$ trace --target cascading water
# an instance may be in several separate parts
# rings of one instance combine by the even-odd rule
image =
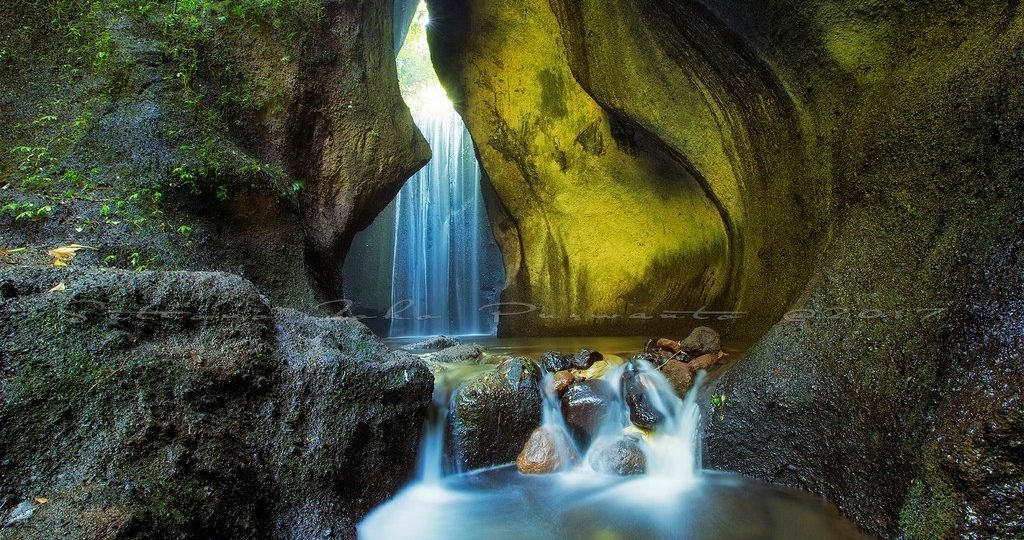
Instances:
[[[481,174],[469,135],[455,110],[449,107],[413,117],[433,150],[433,159],[405,184],[395,202],[394,246],[391,282],[391,300],[396,312],[390,322],[390,336],[420,336],[442,334],[493,334],[492,318],[479,308],[494,302],[494,284],[485,285],[483,277],[487,254],[482,241],[491,234],[481,192]]]
[[[720,539],[745,538],[859,538],[860,534],[833,510],[811,497],[756,482],[736,475],[700,470],[699,433],[700,413],[695,399],[704,374],[700,373],[686,399],[679,399],[660,372],[644,362],[632,362],[610,371],[606,377],[617,392],[608,405],[616,414],[608,415],[590,450],[601,444],[601,438],[637,434],[629,419],[638,403],[648,406],[656,427],[640,432],[648,464],[645,473],[628,477],[596,473],[584,459],[574,468],[551,474],[523,475],[510,466],[444,476],[442,463],[446,402],[452,391],[452,377],[440,378],[441,393],[435,393],[435,416],[428,422],[418,480],[368,515],[358,526],[358,536],[364,540],[439,539],[561,539],[623,538],[638,539],[697,538]],[[540,386],[544,402],[542,427],[557,430],[567,429],[548,375]]]
[[[484,180],[470,136],[431,67],[425,29],[430,20],[424,3],[396,0],[396,47],[401,47],[397,60],[400,86],[415,122],[432,150],[432,160],[405,183],[395,199],[368,228],[355,236],[343,272],[345,296],[351,303],[350,311],[379,334],[395,337],[439,335],[494,335],[497,325],[485,306],[496,303],[504,281],[504,267],[489,222],[481,189]],[[407,35],[399,26],[410,22]]]

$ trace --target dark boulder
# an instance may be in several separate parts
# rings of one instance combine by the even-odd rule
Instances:
[[[648,393],[654,391],[653,386],[635,362],[630,362],[622,373],[621,386],[622,397],[629,409],[630,422],[643,429],[653,429],[664,420],[664,415],[653,404]]]
[[[542,403],[539,388],[539,379],[536,366],[531,360],[515,358],[504,361],[495,368],[464,383],[452,397],[450,411],[449,439],[453,456],[457,466],[464,469],[473,469],[491,465],[512,462],[528,440],[531,433],[540,423]]]
[[[603,359],[603,355],[599,352],[587,349],[583,349],[571,358],[571,367],[578,369],[587,369],[596,362]]]
[[[707,354],[716,353],[721,352],[721,343],[719,334],[714,330],[708,327],[701,326],[696,328],[684,339],[679,344],[679,350],[694,358]]]
[[[354,537],[356,521],[402,486],[412,472],[418,437],[432,388],[432,376],[416,358],[392,351],[355,319],[313,317],[291,310],[272,308],[251,283],[231,274],[203,272],[62,271],[45,269],[0,270],[0,340],[5,345],[0,364],[0,500],[29,504],[0,535],[5,538],[264,537],[310,538],[332,528],[340,537]],[[48,292],[57,283],[65,283],[64,291]]]
[[[608,414],[611,414],[615,398],[612,388],[606,381],[598,379],[578,381],[569,388],[562,397],[561,404],[564,420],[581,446],[586,446],[598,431]]]
[[[545,371],[551,372],[555,372],[567,370],[572,367],[574,358],[570,356],[550,351],[544,353],[541,355],[540,364]]]

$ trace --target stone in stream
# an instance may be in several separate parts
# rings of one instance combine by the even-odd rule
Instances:
[[[581,349],[571,360],[572,367],[578,369],[587,369],[596,362],[603,359],[603,355],[599,352],[588,349]]]
[[[641,446],[641,440],[637,437],[630,435],[625,435],[610,441],[599,441],[589,454],[588,463],[593,470],[599,473],[621,475],[635,475],[644,473],[646,469],[646,457]]]
[[[454,337],[439,335],[419,342],[402,347],[404,350],[417,351],[435,351],[457,346],[462,344],[460,340]]]
[[[540,365],[545,371],[554,373],[555,372],[567,370],[572,366],[572,357],[555,352],[549,351],[541,354]]]
[[[690,366],[694,372],[701,369],[709,369],[717,363],[725,354],[719,351],[719,352],[712,353],[701,355],[690,362]]]
[[[421,355],[423,359],[432,362],[445,363],[449,364],[456,363],[465,363],[470,362],[478,364],[483,357],[483,352],[480,346],[475,344],[462,344],[446,348],[442,350]]]
[[[718,333],[709,327],[701,326],[696,328],[684,339],[679,343],[681,351],[694,358],[707,354],[721,352],[721,346],[720,337]]]
[[[630,362],[623,371],[621,389],[623,400],[628,406],[630,419],[633,424],[643,429],[653,429],[664,420],[664,416],[654,405],[649,398],[647,392],[654,391],[650,382],[646,381],[636,362]]]
[[[692,365],[682,362],[673,360],[668,362],[660,368],[661,372],[671,384],[676,393],[680,398],[684,397],[693,385],[695,371]]]
[[[556,472],[567,469],[579,463],[579,457],[567,434],[562,429],[543,426],[534,430],[516,459],[516,464],[519,471],[525,474],[543,474]]]
[[[614,400],[614,393],[611,387],[606,381],[598,379],[593,379],[582,381],[578,381],[569,388],[562,397],[561,406],[564,419],[571,432],[582,447],[588,445],[593,436],[597,433],[610,410],[609,404]]]
[[[536,365],[529,359],[513,358],[502,362],[494,370],[480,375],[462,384],[451,399],[449,433],[452,454],[458,467],[462,469],[472,469],[513,461],[541,420],[542,401],[539,390],[539,379]]]
[[[568,371],[564,370],[555,373],[552,380],[553,390],[560,396],[566,392],[573,383],[575,379],[574,375]]]

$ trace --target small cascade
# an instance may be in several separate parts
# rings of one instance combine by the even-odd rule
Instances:
[[[541,380],[540,391],[543,402],[541,421],[541,427],[556,435],[551,438],[556,445],[560,463],[567,464],[578,462],[580,453],[568,429],[562,412],[560,398],[556,388],[553,373],[546,372]]]
[[[426,484],[435,484],[440,482],[445,475],[445,448],[444,441],[448,418],[449,392],[444,380],[436,380],[432,397],[432,401],[429,407],[419,451],[417,469],[417,481]]]

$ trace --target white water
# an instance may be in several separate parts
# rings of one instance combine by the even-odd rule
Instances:
[[[355,237],[344,271],[346,297],[354,302],[353,313],[373,317],[363,320],[376,331],[392,337],[445,335],[493,335],[496,327],[491,313],[480,308],[496,302],[504,279],[500,253],[494,240],[481,190],[482,174],[476,158],[472,141],[460,117],[449,104],[413,114],[414,119],[432,150],[432,160],[406,182],[395,199],[369,228]]]

